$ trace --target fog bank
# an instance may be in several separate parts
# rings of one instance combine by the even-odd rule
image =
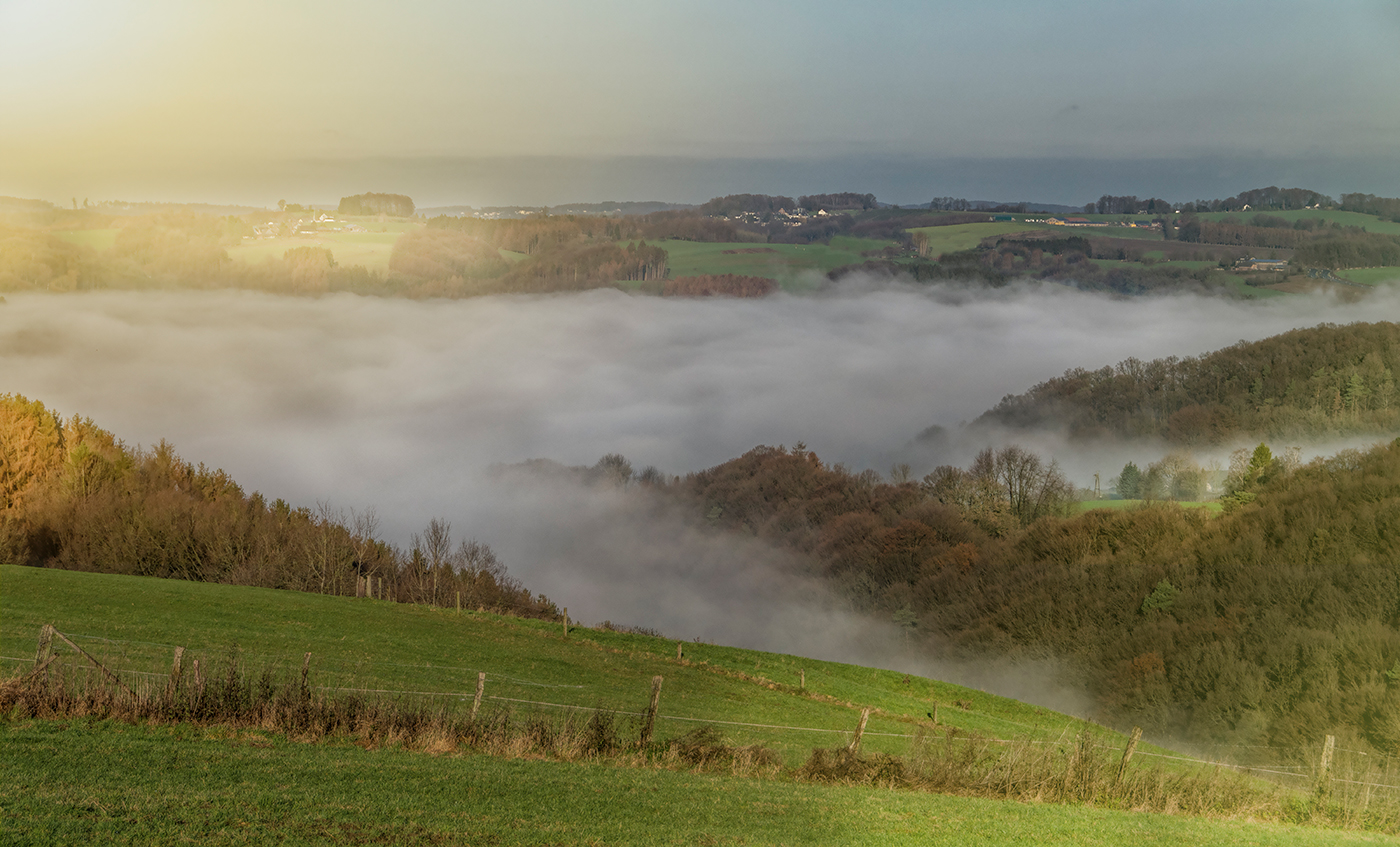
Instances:
[[[819,295],[750,301],[661,299],[607,291],[539,297],[501,296],[449,302],[412,302],[341,295],[302,300],[241,292],[11,295],[0,306],[0,390],[39,399],[63,415],[86,415],[133,445],[168,439],[186,459],[226,469],[245,487],[298,504],[376,509],[389,539],[402,544],[433,515],[496,549],[513,574],[592,624],[604,619],[655,627],[671,635],[830,655],[844,645],[890,634],[844,615],[814,586],[798,585],[799,600],[779,610],[775,599],[793,592],[773,551],[689,535],[678,523],[641,520],[632,508],[571,491],[488,483],[488,466],[540,457],[589,466],[607,452],[678,474],[714,465],[759,445],[804,442],[826,461],[886,471],[894,461],[913,461],[919,474],[941,460],[962,464],[977,444],[954,438],[941,451],[914,447],[913,437],[934,423],[954,430],[1001,399],[1072,367],[1095,368],[1127,358],[1193,355],[1307,325],[1400,318],[1400,298],[1381,292],[1363,303],[1345,304],[1320,296],[1251,303],[1192,296],[1118,299],[1045,285],[972,292],[958,287],[848,286]],[[1033,445],[1062,462],[1082,486],[1100,469],[1104,486],[1123,460],[1068,453],[1051,439]]]

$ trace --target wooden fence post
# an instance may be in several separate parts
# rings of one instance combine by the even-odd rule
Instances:
[[[569,617],[567,607],[564,607],[562,615],[563,631],[563,635],[566,639],[568,637]]]
[[[52,650],[52,638],[55,631],[54,627],[50,624],[43,624],[39,637],[35,663],[36,668],[50,657]]]
[[[663,676],[654,676],[652,680],[652,690],[650,704],[645,715],[640,737],[639,746],[644,747],[651,742],[663,679]]]
[[[456,611],[459,615],[461,612],[461,592],[457,590],[456,595]]]
[[[679,662],[683,657],[683,642],[677,642],[677,652],[676,657]]]
[[[1134,754],[1136,747],[1140,740],[1142,735],[1142,731],[1141,727],[1135,726],[1132,731],[1128,741],[1123,752],[1119,767],[1115,776],[1115,785],[1120,784],[1125,775],[1127,768]]]
[[[172,669],[169,680],[167,684],[165,696],[167,700],[173,700],[178,687],[179,680],[181,675],[183,654],[185,650],[184,646],[177,646],[174,651],[174,655]]]
[[[309,698],[308,676],[310,663],[312,654],[308,651],[304,655],[303,665],[301,671],[300,685],[301,687],[301,695],[303,699]]]
[[[485,672],[479,672],[478,675],[474,701],[471,712],[471,720],[476,721],[483,696],[486,677]]]
[[[124,684],[118,676],[89,653],[80,647],[65,635],[50,626],[49,631],[86,659],[103,673],[107,678],[131,697],[135,702],[138,698],[134,691]]]
[[[1325,797],[1330,791],[1330,772],[1335,744],[1335,737],[1331,735],[1326,735],[1319,765],[1316,786],[1316,793],[1321,797]]]
[[[799,669],[799,686],[801,690],[805,690],[805,669]]]
[[[865,707],[862,711],[859,721],[852,740],[848,746],[847,752],[853,755],[858,753],[864,731],[866,727],[871,710],[871,707]]]
[[[202,697],[204,688],[199,659],[197,657],[193,662],[192,670],[195,690],[196,689],[196,697]]]

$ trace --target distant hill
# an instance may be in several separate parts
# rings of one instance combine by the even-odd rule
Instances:
[[[974,426],[998,425],[1018,430],[1063,430],[1074,439],[1154,437],[1186,445],[1223,443],[1242,438],[1321,438],[1347,434],[1400,432],[1400,404],[1396,400],[1395,372],[1400,368],[1400,325],[1385,322],[1321,326],[1293,331],[1256,342],[1244,342],[1198,357],[1157,359],[1149,362],[1131,359],[1093,371],[1076,368],[1018,395],[1008,395],[974,422]]]
[[[644,215],[664,211],[681,211],[697,208],[690,204],[680,204],[657,201],[603,201],[594,203],[572,203],[549,207],[510,206],[504,207],[475,207],[468,205],[458,205],[420,208],[419,212],[428,218],[441,215],[454,216],[469,216],[494,212],[497,217],[516,216],[522,210],[553,215]],[[511,214],[504,216],[503,211]]]

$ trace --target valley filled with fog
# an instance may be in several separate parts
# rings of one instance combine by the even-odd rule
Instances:
[[[894,462],[909,462],[917,478],[942,463],[965,465],[982,444],[957,430],[1002,398],[1073,367],[1097,368],[1130,357],[1188,356],[1318,323],[1400,319],[1400,299],[1380,293],[1359,304],[1303,295],[1265,303],[1197,297],[1112,298],[1049,285],[987,290],[847,284],[818,294],[749,300],[689,300],[633,296],[613,290],[537,297],[507,296],[419,302],[358,297],[289,298],[243,292],[10,295],[0,307],[0,354],[8,390],[40,400],[63,416],[86,415],[133,446],[168,439],[185,459],[224,468],[246,488],[302,505],[376,510],[385,539],[403,545],[434,515],[451,522],[455,536],[489,543],[515,575],[589,623],[605,619],[654,627],[675,635],[848,657],[867,625],[845,615],[816,589],[780,579],[780,555],[752,544],[697,534],[625,492],[601,494],[509,475],[490,481],[489,467],[538,457],[588,466],[610,452],[673,475],[700,470],[762,445],[804,443],[826,462],[887,472]],[[1143,463],[1157,457],[1143,448],[1070,449],[1051,438],[1026,445],[1059,462],[1078,486],[1111,477],[1127,456]],[[935,424],[949,430],[947,439],[915,443],[916,435]],[[793,614],[772,613],[780,597]]]

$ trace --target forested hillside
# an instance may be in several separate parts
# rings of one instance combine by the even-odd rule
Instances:
[[[556,616],[558,610],[544,596],[535,597],[507,573],[490,548],[471,540],[453,544],[449,525],[433,518],[407,552],[378,540],[374,513],[346,513],[323,506],[314,511],[245,492],[222,471],[184,462],[165,441],[148,450],[133,450],[86,418],[61,420],[41,403],[15,395],[0,395],[0,561],[68,569],[173,578],[354,596],[366,590],[361,578],[372,578],[371,591],[389,600],[447,606],[460,602],[528,616]]]
[[[1076,439],[1160,437],[1184,445],[1227,443],[1242,437],[1318,439],[1351,434],[1400,432],[1400,405],[1396,401],[1395,372],[1400,366],[1400,324],[1381,322],[1296,330],[1256,342],[1243,342],[1204,356],[1143,361],[1131,359],[1096,370],[1074,369],[1018,395],[1009,395],[976,421],[976,425],[993,424],[1022,430],[1047,429],[1063,430]]]
[[[1124,726],[1136,723],[1205,742],[1292,747],[1331,732],[1392,755],[1400,752],[1400,611],[1400,448],[1400,441],[1365,452],[1350,451],[1295,469],[1261,449],[1230,483],[1229,506],[1223,516],[1164,503],[1125,511],[1093,511],[1069,517],[1063,479],[1052,465],[1017,447],[984,453],[970,469],[941,468],[916,483],[899,467],[889,482],[872,472],[852,474],[802,449],[760,448],[732,461],[668,484],[644,479],[652,491],[682,504],[710,531],[749,534],[794,551],[852,605],[904,628],[912,641],[938,656],[1055,658],[1096,697],[1105,719]]]

